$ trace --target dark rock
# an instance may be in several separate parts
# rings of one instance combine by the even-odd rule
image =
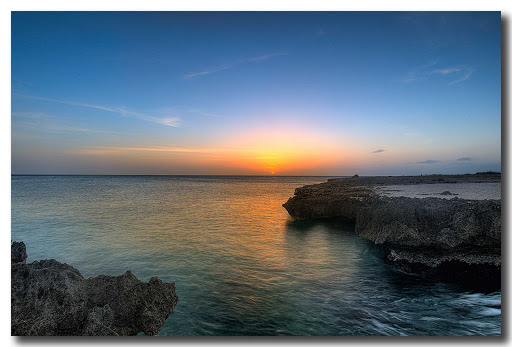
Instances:
[[[14,241],[11,246],[11,262],[12,264],[17,263],[25,263],[27,258],[26,247],[24,243],[22,242],[16,242]]]
[[[155,335],[172,312],[178,300],[174,283],[165,283],[156,277],[151,278],[148,284],[139,280],[129,271],[120,276],[100,276],[84,279],[78,270],[69,265],[52,259],[38,261],[28,264],[13,261],[11,265],[11,335],[50,335],[54,336],[71,335],[90,335],[94,336],[115,335],[135,335],[142,332],[148,335]],[[12,244],[13,253],[26,246],[22,242]]]
[[[440,193],[440,195],[457,195],[459,194],[454,194],[449,191],[442,191],[444,192]]]
[[[387,261],[395,264],[404,269],[438,268],[449,263],[476,266],[482,266],[501,269],[501,200],[476,200],[429,198],[385,197],[376,192],[372,187],[390,184],[413,184],[418,181],[422,183],[437,183],[441,179],[459,182],[496,181],[496,177],[477,175],[434,176],[372,177],[360,177],[357,183],[350,179],[332,179],[325,183],[297,188],[294,196],[283,205],[294,219],[333,218],[345,218],[354,222],[356,233],[378,244],[386,246],[390,251]]]
[[[359,175],[358,174],[354,174],[356,175],[352,176],[352,178],[359,178]]]

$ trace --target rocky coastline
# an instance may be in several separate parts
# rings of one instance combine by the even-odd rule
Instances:
[[[141,332],[147,335],[156,335],[168,317],[173,311],[178,301],[174,283],[165,283],[157,277],[151,278],[148,283],[141,282],[129,271],[120,276],[107,276],[103,275],[85,279],[77,269],[67,264],[59,262],[53,259],[36,261],[27,264],[26,245],[22,242],[13,242],[11,246],[11,336],[74,336],[78,335],[99,336],[111,336],[136,335]]]
[[[356,234],[388,249],[386,261],[405,271],[412,272],[421,272],[435,270],[447,273],[452,277],[471,277],[499,283],[501,270],[501,199],[473,200],[461,199],[447,190],[439,192],[440,197],[415,198],[400,196],[390,197],[383,194],[380,188],[391,185],[408,185],[448,183],[452,184],[501,182],[501,174],[483,173],[470,175],[391,176],[387,177],[359,177],[331,179],[324,183],[297,188],[294,195],[283,205],[293,219],[341,218],[354,222]],[[440,198],[447,195],[454,198]]]

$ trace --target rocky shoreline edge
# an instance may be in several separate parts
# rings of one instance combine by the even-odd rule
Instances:
[[[108,276],[102,275],[85,279],[73,266],[52,259],[36,261],[27,264],[26,245],[22,242],[12,242],[11,247],[11,336],[75,336],[79,335],[98,336],[112,336],[135,335],[142,332],[147,335],[154,335],[158,333],[168,317],[173,311],[178,301],[174,283],[165,283],[157,277],[151,278],[148,283],[141,282],[129,271],[120,276]]]
[[[409,272],[423,272],[435,270],[450,279],[458,279],[491,282],[500,287],[501,273],[501,200],[467,200],[458,198],[446,199],[434,197],[422,198],[400,197],[387,197],[375,188],[390,185],[432,184],[447,183],[474,183],[501,182],[501,174],[482,173],[471,175],[439,175],[419,176],[359,177],[331,179],[323,183],[296,188],[294,195],[283,206],[294,219],[340,218],[354,223],[356,234],[389,249],[385,261],[400,269]]]

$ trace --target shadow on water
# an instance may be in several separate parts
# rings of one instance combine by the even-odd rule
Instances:
[[[296,231],[301,232],[305,232],[309,231],[313,229],[317,226],[323,226],[330,229],[334,232],[347,231],[354,233],[355,226],[354,222],[343,218],[327,218],[323,219],[314,219],[300,220],[290,219],[286,221],[286,228],[287,232],[292,232]]]
[[[353,221],[340,218],[325,218],[327,219],[297,220],[287,220],[286,225],[286,230],[288,234],[298,238],[305,238],[310,233],[322,231],[339,238],[344,242],[358,240],[358,248],[362,245],[367,255],[367,261],[378,263],[378,267],[382,272],[382,277],[399,290],[404,287],[434,285],[448,285],[461,292],[491,293],[501,291],[500,270],[492,266],[487,267],[481,266],[469,266],[454,262],[447,263],[439,270],[429,270],[417,272],[407,272],[399,269],[388,262],[387,257],[390,251],[387,247],[376,244],[359,236],[355,232],[355,225]]]

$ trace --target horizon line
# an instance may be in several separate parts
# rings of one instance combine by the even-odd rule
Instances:
[[[11,176],[232,176],[259,177],[351,177],[354,175],[282,175],[270,174],[266,175],[262,174],[202,174],[27,174],[11,173]]]
[[[268,174],[270,175],[244,174],[27,174],[11,173],[11,176],[191,176],[202,177],[206,176],[217,177],[341,177],[343,178],[352,177],[355,175],[276,175]],[[487,170],[489,171],[481,171],[473,173],[444,173],[422,174],[389,175],[384,174],[378,175],[363,175],[355,174],[360,177],[393,177],[416,176],[434,176],[438,175],[447,176],[468,175],[485,174],[502,174],[502,172],[500,171]]]

